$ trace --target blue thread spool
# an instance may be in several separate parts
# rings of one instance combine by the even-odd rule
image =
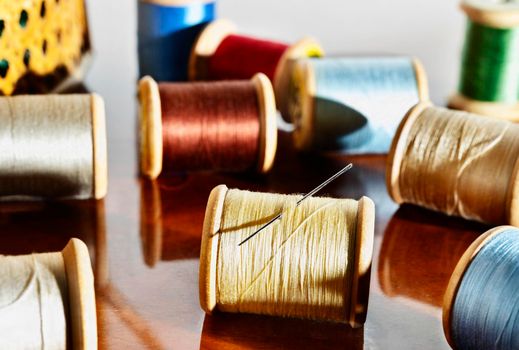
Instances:
[[[140,0],[138,4],[138,37],[139,71],[140,76],[149,75],[160,81],[187,81],[187,68],[192,46],[198,35],[205,25],[215,18],[216,1],[162,0]]]
[[[443,324],[446,338],[453,349],[471,349],[482,350],[497,349],[510,350],[519,348],[519,271],[519,229],[511,226],[501,226],[490,230],[481,236],[469,247],[460,260],[452,276],[445,295],[443,311]]]
[[[428,91],[426,75],[419,60],[403,57],[381,57],[377,58],[357,57],[349,58],[330,58],[301,60],[296,63],[292,72],[292,82],[289,108],[290,118],[295,125],[294,138],[296,148],[308,151],[339,150],[352,154],[387,153],[399,123],[409,109],[419,101],[428,100]]]

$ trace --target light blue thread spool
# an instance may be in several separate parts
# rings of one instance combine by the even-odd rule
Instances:
[[[139,71],[140,76],[149,75],[159,81],[187,81],[187,68],[192,46],[198,35],[205,25],[215,18],[216,2],[209,1],[140,0],[138,4],[138,37]]]
[[[399,123],[409,109],[421,100],[428,100],[428,91],[425,73],[420,63],[416,60],[404,57],[386,57],[374,58],[353,57],[349,58],[329,58],[300,60],[295,66],[292,77],[290,116],[295,125],[294,140],[297,148],[303,150],[339,150],[349,154],[387,153]]]
[[[484,350],[496,349],[503,350],[519,349],[519,229],[511,226],[501,226],[487,232],[472,244],[465,253],[458,264],[451,278],[445,297],[443,313],[444,329],[448,341],[453,349],[463,350],[467,349]]]

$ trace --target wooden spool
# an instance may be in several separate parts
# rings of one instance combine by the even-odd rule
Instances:
[[[357,217],[357,227],[355,245],[355,255],[353,261],[353,271],[351,285],[350,313],[346,317],[351,327],[359,327],[363,325],[366,319],[369,294],[370,274],[373,250],[375,210],[373,202],[368,197],[362,197],[359,201],[359,205]],[[207,204],[202,236],[199,277],[199,292],[201,307],[208,315],[217,310],[216,289],[216,275],[218,255],[219,235],[220,226],[226,195],[228,188],[224,185],[219,185],[211,191]]]
[[[158,84],[150,77],[146,76],[140,80],[139,85],[140,115],[140,165],[141,173],[149,178],[154,179],[158,177],[162,171],[163,165],[162,118],[160,95]],[[256,88],[260,115],[260,140],[257,170],[262,173],[269,171],[273,164],[277,147],[277,135],[276,112],[275,101],[271,83],[266,76],[260,73],[256,75],[251,79]]]
[[[409,110],[401,122],[394,137],[388,157],[386,175],[386,185],[390,196],[397,204],[402,204],[404,200],[401,195],[399,184],[400,170],[405,151],[406,141],[413,124],[417,118],[424,110],[433,105],[429,102],[420,102]],[[508,189],[506,208],[508,223],[515,226],[519,226],[519,158],[514,167]]]
[[[298,111],[296,114],[293,109],[289,112],[290,120],[297,126],[293,134],[295,147],[301,150],[307,150],[311,149],[315,126],[316,112],[315,104],[317,96],[316,80],[314,68],[310,61],[306,61],[302,60],[293,66],[290,74],[293,84],[298,85],[292,87],[293,92],[297,95],[297,103],[295,104]],[[429,91],[427,77],[425,70],[419,59],[413,59],[412,62],[414,68],[418,90],[418,96],[420,101],[425,101],[429,100]]]
[[[237,30],[236,26],[230,21],[224,19],[220,19],[208,24],[205,29],[201,32],[193,47],[188,68],[188,74],[189,80],[207,80],[209,61],[225,38],[230,35],[236,34]],[[306,37],[292,45],[285,51],[277,66],[273,82],[277,105],[283,115],[288,115],[288,94],[290,83],[290,72],[294,61],[300,58],[314,57],[323,56],[324,51],[314,38]]]
[[[70,344],[72,349],[87,350],[92,350],[97,349],[97,332],[96,307],[94,285],[94,278],[90,262],[88,248],[81,240],[73,238],[61,252],[55,254],[62,254],[66,275],[68,295],[68,300],[63,301],[68,304],[69,316],[67,333],[71,335],[71,340]]]
[[[486,232],[473,242],[465,252],[457,264],[450,280],[444,297],[443,306],[443,327],[446,338],[450,346],[454,349],[456,348],[452,338],[451,321],[453,308],[459,288],[464,276],[465,272],[481,249],[491,240],[496,236],[505,231],[509,230],[512,226],[499,226]]]
[[[471,21],[492,28],[507,29],[519,27],[519,4],[514,2],[496,2],[488,0],[463,0],[460,6]],[[519,103],[511,104],[500,102],[479,101],[470,98],[460,93],[455,93],[449,100],[449,108],[462,110],[486,116],[509,120],[515,122],[519,122]]]

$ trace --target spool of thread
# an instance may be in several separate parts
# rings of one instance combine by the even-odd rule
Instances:
[[[519,122],[519,5],[516,1],[465,0],[460,5],[468,17],[458,93],[450,99],[449,106],[453,108],[460,109],[475,113]]]
[[[277,145],[277,132],[275,102],[271,84],[267,77],[262,74],[257,74],[251,80],[239,81],[181,83],[157,83],[150,77],[142,78],[139,84],[141,155],[141,172],[152,179],[164,172],[199,170],[246,171],[256,169],[261,172],[267,172],[273,164]]]
[[[139,0],[138,5],[138,44],[140,77],[149,75],[160,81],[187,81],[188,62],[193,44],[205,24],[214,19],[216,14],[216,1],[206,0]]]
[[[61,252],[14,256],[0,256],[0,349],[19,349],[97,349],[97,333],[94,283],[88,250],[85,244],[77,239],[72,239]]]
[[[501,226],[488,231],[477,239],[467,250],[459,262],[452,276],[444,299],[443,318],[444,332],[449,343],[453,349],[461,350],[466,349],[485,350],[489,349],[510,350],[519,348],[519,298],[517,292],[519,285],[519,229],[511,226]]]
[[[447,220],[417,207],[405,206],[399,209],[391,219],[385,231],[380,252],[378,272],[381,289],[387,296],[394,297],[408,298],[437,307],[441,307],[450,277],[463,253],[478,236],[475,232],[475,225],[468,225],[462,220]]]
[[[23,1],[0,1],[0,95],[6,95],[26,93],[41,93],[51,91],[66,83],[67,78],[81,78],[88,62],[87,58],[91,49],[87,17],[84,0],[64,1],[32,0]]]
[[[12,198],[30,197],[83,199],[90,198],[103,198],[107,191],[107,158],[104,101],[96,94],[81,94],[79,95],[51,95],[4,97],[0,99],[0,183],[0,196]]]
[[[363,196],[360,200],[323,198],[308,198],[296,206],[296,202],[303,196],[260,193],[229,189],[224,184],[213,188],[208,200],[202,238],[199,281],[201,306],[207,314],[216,311],[261,314],[277,316],[325,320],[348,323],[355,328],[362,325],[366,318],[373,244],[374,224],[374,203],[368,198]],[[242,245],[237,245],[271,219],[282,209],[284,213],[281,219]]]
[[[389,155],[386,177],[389,194],[396,203],[411,203],[452,215],[482,222],[497,224],[506,223],[519,226],[519,126],[507,121],[483,117],[465,112],[449,110],[444,108],[434,107],[427,103],[420,103],[411,109],[401,123],[394,139]]]
[[[287,91],[289,91],[290,77],[289,73],[294,60],[299,58],[314,57],[319,57],[323,55],[323,51],[317,42],[311,38],[305,38],[292,45],[236,34],[237,29],[234,24],[226,20],[218,20],[211,23],[202,31],[194,45],[189,64],[189,80],[216,80],[239,79],[249,79],[256,73],[264,73],[273,83],[277,104],[283,116],[287,115],[288,101]]]
[[[360,57],[340,58],[309,59],[298,61],[293,70],[290,104],[290,118],[295,125],[294,140],[296,148],[307,151],[332,150],[339,150],[349,154],[387,153],[393,136],[405,112],[419,101],[428,100],[428,91],[426,75],[419,60],[402,57],[380,57],[376,58]]]

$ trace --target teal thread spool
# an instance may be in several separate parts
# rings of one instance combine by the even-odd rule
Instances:
[[[511,350],[519,348],[519,295],[516,291],[519,287],[519,229],[511,226],[500,226],[488,231],[471,244],[458,263],[449,283],[444,299],[443,314],[443,326],[445,335],[452,348],[456,350],[472,349],[477,350]]]
[[[307,151],[341,151],[348,154],[374,154],[387,153],[392,139],[400,122],[410,108],[420,101],[428,100],[428,91],[426,75],[420,62],[415,59],[404,57],[351,57],[347,58],[330,58],[301,60],[295,63],[292,73],[292,83],[290,95],[290,119],[295,124],[294,142],[297,149]]]
[[[519,2],[498,2],[487,0],[466,0],[460,5],[467,15],[467,27],[462,57],[462,65],[458,93],[449,100],[449,107],[460,109],[475,113],[519,122]]]

